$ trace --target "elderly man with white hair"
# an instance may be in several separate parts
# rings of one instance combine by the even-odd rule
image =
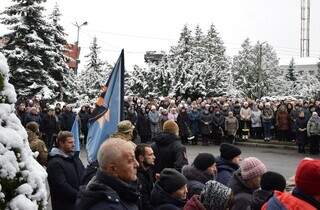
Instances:
[[[140,194],[136,185],[131,184],[137,182],[137,169],[139,164],[135,158],[134,147],[130,142],[120,139],[114,138],[110,138],[101,145],[98,154],[98,161],[100,166],[96,174],[85,188],[81,188],[74,208],[79,210],[96,209],[123,209],[138,210],[137,202],[138,202]]]

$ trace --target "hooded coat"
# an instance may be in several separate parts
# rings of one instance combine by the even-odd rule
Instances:
[[[227,186],[228,183],[234,172],[239,169],[240,166],[222,158],[219,155],[216,159],[216,164],[217,170],[218,172],[216,181],[217,181]]]
[[[234,194],[234,204],[231,209],[232,210],[236,210],[245,209],[249,206],[251,202],[251,198],[254,191],[254,189],[251,189],[244,181],[241,176],[241,174],[240,170],[239,170],[234,173],[229,182],[228,185],[232,190],[232,191]]]
[[[180,172],[181,172],[181,170],[184,165],[188,165],[188,161],[186,153],[186,146],[182,145],[178,138],[174,133],[166,132],[161,132],[156,138],[154,144],[153,142],[151,146],[154,152],[155,157],[156,157],[155,161],[154,170],[155,173],[159,173],[165,168],[174,168]]]
[[[202,171],[198,169],[193,165],[187,166],[187,165],[182,168],[182,173],[186,178],[188,182],[187,183],[188,191],[187,196],[189,200],[193,195],[200,195],[203,188],[206,182],[210,180],[214,180],[215,177],[214,174],[210,174],[206,171]]]

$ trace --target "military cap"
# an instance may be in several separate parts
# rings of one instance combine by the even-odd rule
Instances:
[[[133,125],[132,124],[129,120],[124,120],[120,122],[119,121],[117,128],[117,132],[123,133],[127,133],[134,130],[135,126]]]

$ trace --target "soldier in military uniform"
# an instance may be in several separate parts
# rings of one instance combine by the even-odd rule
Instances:
[[[133,137],[133,131],[135,127],[129,120],[124,120],[118,123],[116,132],[109,137],[112,138],[120,138],[127,141],[132,141]]]
[[[38,136],[39,132],[39,126],[36,122],[32,121],[32,122],[27,123],[26,128],[26,132],[27,130],[29,144],[32,151],[34,152],[38,151],[39,153],[39,155],[37,157],[37,161],[43,166],[47,166],[47,152],[48,154],[47,148],[45,144],[42,140],[40,140]]]

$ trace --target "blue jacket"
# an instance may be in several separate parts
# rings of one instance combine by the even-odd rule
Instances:
[[[227,186],[228,183],[234,172],[239,169],[239,165],[237,165],[218,156],[215,160],[216,160],[216,164],[217,170],[218,171],[216,181],[217,181]]]
[[[61,124],[61,130],[64,131],[71,131],[75,118],[75,116],[73,112],[69,111],[65,111],[63,112],[62,112],[60,116]]]

